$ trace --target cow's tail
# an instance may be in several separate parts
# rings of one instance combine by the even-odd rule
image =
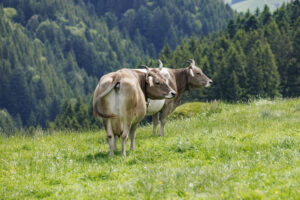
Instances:
[[[104,90],[104,91],[97,96],[93,103],[93,108],[94,114],[95,116],[99,116],[103,118],[117,118],[118,116],[119,115],[111,114],[107,114],[101,113],[97,110],[96,106],[98,101],[107,95],[114,89],[118,90],[120,86],[120,81],[117,77],[117,79],[114,79],[110,85],[109,83],[109,86],[105,89]]]

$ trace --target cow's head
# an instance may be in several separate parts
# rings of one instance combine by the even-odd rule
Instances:
[[[208,87],[211,85],[212,81],[212,80],[205,75],[200,68],[195,65],[195,61],[193,59],[189,59],[191,60],[188,60],[189,65],[186,69],[186,76],[188,83],[189,87],[194,88]]]
[[[169,99],[175,97],[176,93],[168,84],[166,77],[165,77],[159,73],[159,70],[154,69],[150,69],[146,66],[144,67],[147,69],[146,80],[146,89],[147,97],[151,99],[165,99],[165,98]]]

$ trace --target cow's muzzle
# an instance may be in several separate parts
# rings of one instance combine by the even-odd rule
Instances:
[[[167,96],[165,96],[165,98],[170,99],[175,97],[176,96],[176,92],[173,90],[172,92],[171,90]]]
[[[210,87],[213,82],[211,79],[209,79],[206,84],[205,87]]]

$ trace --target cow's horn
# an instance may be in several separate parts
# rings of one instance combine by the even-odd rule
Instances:
[[[195,65],[195,63],[194,59],[189,59],[187,62],[193,66]]]
[[[148,66],[144,65],[141,66],[144,67],[148,72],[150,69]]]
[[[161,60],[159,59],[158,58],[159,65],[159,69],[162,70],[163,66],[163,64]]]

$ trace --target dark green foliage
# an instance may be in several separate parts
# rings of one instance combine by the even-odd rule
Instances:
[[[300,51],[300,28],[298,28],[295,34],[293,41],[293,46],[292,59],[291,59],[289,64],[288,65],[287,73],[288,75],[287,88],[287,92],[289,96],[293,96],[295,97],[300,95],[300,55],[299,57]],[[298,22],[299,20],[300,18],[298,18]]]
[[[80,105],[74,107],[74,113],[81,113],[79,119],[74,120],[70,113],[64,120],[68,121],[66,127],[78,129],[80,125],[88,123],[83,118],[83,111],[79,109],[81,104],[87,104],[97,82],[102,75],[120,68],[132,68],[157,55],[165,44],[169,44],[172,49],[176,48],[183,38],[190,35],[219,30],[225,27],[227,20],[234,16],[234,12],[219,1],[209,1],[205,0],[189,1],[178,0],[174,1],[122,0],[42,0],[38,1],[32,0],[1,0],[0,5],[0,109],[5,109],[14,118],[19,118],[24,126],[37,125],[46,126],[46,122],[54,120],[60,111],[60,104],[66,99],[81,97]],[[203,21],[206,21],[206,31],[202,28]]]
[[[23,126],[17,123],[9,113],[5,110],[0,110],[0,134],[4,133],[4,134],[8,135],[12,132],[13,132],[17,129],[22,127]]]
[[[203,33],[205,34],[225,28],[227,21],[234,16],[234,15],[230,7],[219,1],[197,0],[192,1],[180,0],[165,1],[157,0],[152,1],[146,0],[138,0],[134,1],[130,0],[101,0],[97,1],[91,0],[86,0],[94,5],[98,16],[103,16],[111,28],[115,26],[119,28],[124,32],[129,33],[131,39],[141,36],[148,44],[145,48],[150,48],[148,45],[154,45],[156,51],[160,51],[166,42],[174,49],[179,44],[183,37],[192,33],[199,34]],[[118,22],[116,18],[120,19]]]
[[[64,130],[62,129],[79,130],[89,130],[101,127],[100,121],[94,119],[91,109],[92,109],[92,106],[88,106],[91,104],[85,105],[81,98],[77,98],[75,102],[72,100],[66,100],[62,105],[61,112],[57,116],[54,122],[55,123],[48,123],[48,128],[53,129],[57,129]]]
[[[214,82],[211,88],[192,92],[190,100],[224,99],[229,101],[246,100],[253,97],[299,96],[300,92],[299,37],[300,33],[299,0],[295,0],[289,4],[283,6],[272,14],[268,7],[254,15],[249,12],[234,19],[235,13],[221,1],[197,0],[193,1],[177,0],[172,1],[126,0],[45,0],[38,1],[30,0],[2,0],[0,4],[0,109],[5,109],[14,122],[5,121],[12,126],[19,127],[32,125],[45,127],[77,129],[99,127],[99,122],[93,118],[90,96],[102,75],[120,68],[133,68],[139,64],[149,64],[154,66],[152,58],[160,56],[166,67],[184,67],[187,59],[194,58],[196,62]],[[226,30],[213,35],[208,34],[226,28]],[[66,99],[77,99],[75,103]]]
[[[288,97],[292,96],[294,97],[299,96],[300,80],[299,59],[300,29],[296,26],[300,24],[299,11],[300,8],[299,1],[295,1],[290,4],[284,5],[272,14],[266,5],[262,13],[257,12],[255,16],[248,12],[243,16],[239,16],[236,20],[230,20],[225,31],[210,36],[206,38],[201,37],[197,38],[193,37],[189,39],[183,40],[182,44],[177,47],[175,51],[170,51],[168,45],[163,49],[160,55],[166,66],[177,67],[181,67],[185,64],[182,62],[188,58],[194,58],[198,65],[214,82],[211,88],[193,92],[189,99],[196,100],[204,100],[221,99],[232,102],[237,101],[245,101],[251,98],[272,98],[280,96]]]

